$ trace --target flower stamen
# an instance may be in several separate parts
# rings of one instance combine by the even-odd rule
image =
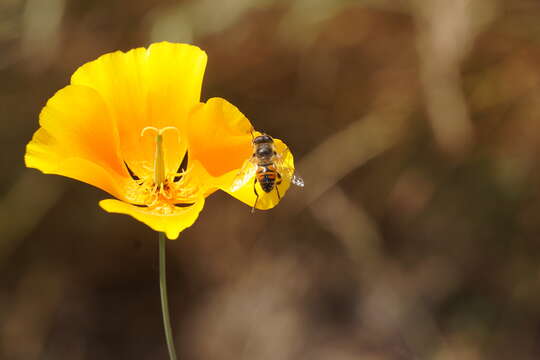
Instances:
[[[149,132],[155,133],[156,138],[155,143],[154,164],[142,163],[138,166],[143,169],[142,173],[138,175],[138,180],[134,182],[135,188],[130,192],[132,201],[146,206],[164,214],[171,213],[176,205],[180,203],[194,203],[198,195],[198,187],[190,183],[192,179],[187,179],[191,171],[181,168],[176,171],[167,171],[165,164],[165,155],[163,134],[167,131],[173,130],[178,133],[178,129],[171,126],[160,128],[150,126],[142,129],[140,136],[145,136]]]

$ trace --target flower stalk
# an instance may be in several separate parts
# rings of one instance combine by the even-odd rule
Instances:
[[[170,360],[176,360],[177,358],[172,331],[169,312],[168,299],[167,293],[166,270],[166,239],[164,233],[159,232],[159,275],[160,291],[162,311],[163,322],[166,341]]]

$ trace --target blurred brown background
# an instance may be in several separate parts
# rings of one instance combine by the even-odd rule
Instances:
[[[218,1],[0,0],[0,300],[0,359],[166,359],[157,280],[157,234],[126,216],[106,214],[96,203],[108,195],[85,184],[23,168],[25,145],[38,127],[38,111],[53,93],[67,84],[75,68],[109,51],[128,49],[163,40],[195,43],[207,51],[209,58],[202,99],[220,95],[238,106],[258,128],[285,140],[293,150],[307,188],[291,190],[275,210],[250,214],[250,208],[222,193],[211,196],[197,223],[168,245],[170,303],[180,359],[326,359],[339,360],[434,359],[439,360],[540,359],[540,43],[540,2],[536,0],[340,0],[230,0]]]

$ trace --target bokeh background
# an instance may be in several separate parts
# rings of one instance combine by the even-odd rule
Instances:
[[[96,205],[107,194],[76,181],[42,174],[23,165],[25,146],[38,126],[38,113],[49,97],[68,83],[76,67],[107,52],[142,46],[164,40],[194,43],[207,51],[209,58],[203,89],[203,99],[221,95],[239,107],[258,128],[285,140],[293,150],[307,187],[290,191],[277,209],[251,214],[249,207],[220,192],[210,198],[197,223],[168,245],[169,292],[177,347],[181,359],[409,360],[540,359],[540,3],[536,0],[208,0],[194,1],[122,0],[0,0],[0,359],[166,359],[157,278],[157,234],[127,216],[107,214]]]

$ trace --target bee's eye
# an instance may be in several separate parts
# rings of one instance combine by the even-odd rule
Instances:
[[[258,136],[253,139],[253,143],[256,144],[269,143],[273,143],[273,139],[270,136],[266,135],[262,135]]]

